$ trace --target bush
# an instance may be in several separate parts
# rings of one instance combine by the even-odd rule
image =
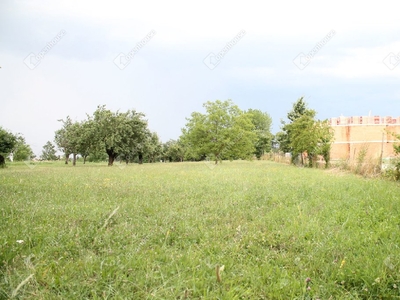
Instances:
[[[391,160],[390,163],[385,169],[382,175],[383,175],[383,177],[388,179],[391,180],[399,181],[400,179],[400,158],[395,158]]]

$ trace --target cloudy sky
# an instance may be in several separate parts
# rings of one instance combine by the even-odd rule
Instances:
[[[398,13],[392,2],[381,1],[372,5],[365,2],[336,1],[330,4],[320,1],[240,1],[128,1],[56,1],[52,0],[22,1],[0,0],[0,126],[16,133],[22,133],[37,155],[43,145],[54,138],[54,131],[62,125],[56,120],[70,116],[74,120],[82,120],[102,103],[112,110],[135,109],[146,114],[150,129],[157,132],[163,141],[178,138],[188,116],[194,111],[203,111],[202,104],[207,101],[232,99],[241,109],[253,108],[268,112],[273,119],[273,133],[277,132],[293,102],[303,95],[310,107],[316,110],[320,119],[338,116],[375,115],[400,116],[400,36],[400,25],[396,24]]]

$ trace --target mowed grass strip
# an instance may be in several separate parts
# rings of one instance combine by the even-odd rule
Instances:
[[[348,174],[336,174],[326,171],[295,167],[263,161],[224,162],[214,168],[204,163],[166,163],[107,167],[102,164],[65,166],[60,163],[36,165],[32,168],[22,164],[11,165],[0,173],[0,299],[16,298],[25,299],[320,299],[356,299],[399,298],[400,276],[400,230],[399,184],[392,182],[368,179]],[[216,280],[218,268],[220,280]]]

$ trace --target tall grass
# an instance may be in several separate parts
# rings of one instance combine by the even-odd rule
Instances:
[[[124,167],[90,164],[73,167],[60,164],[38,165],[32,169],[25,165],[11,165],[0,172],[0,298],[47,299],[329,299],[361,299],[394,298],[399,296],[400,238],[398,233],[400,222],[399,184],[392,182],[368,179],[349,174],[295,167],[266,161],[240,162],[224,162],[211,170],[205,163],[182,163],[131,165]]]

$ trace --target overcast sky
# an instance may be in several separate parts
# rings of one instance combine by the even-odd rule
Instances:
[[[150,129],[157,132],[163,141],[178,138],[186,120],[193,111],[203,111],[202,104],[207,101],[232,99],[241,109],[253,108],[268,112],[273,119],[273,134],[280,129],[280,120],[285,118],[292,105],[300,96],[304,96],[310,107],[316,110],[320,119],[340,116],[365,115],[400,116],[400,60],[397,56],[400,51],[400,26],[398,22],[398,9],[390,2],[380,1],[373,4],[362,2],[285,1],[240,1],[136,1],[58,1],[50,0],[22,1],[0,0],[0,126],[16,133],[22,133],[38,156],[47,140],[54,140],[54,133],[61,125],[57,120],[70,116],[74,120],[82,120],[102,103],[112,110],[135,109],[146,114]]]

